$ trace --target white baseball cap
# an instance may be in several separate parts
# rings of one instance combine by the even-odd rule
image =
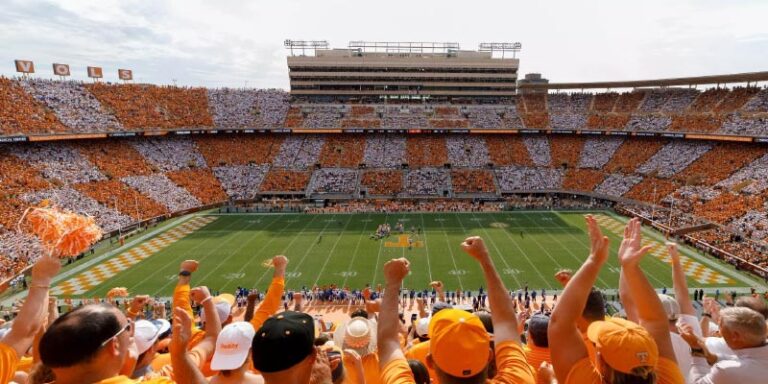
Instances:
[[[134,334],[134,338],[139,354],[141,354],[149,350],[156,341],[161,333],[159,327],[150,321],[146,320],[137,320],[134,325],[135,329]]]
[[[210,366],[212,370],[233,370],[239,368],[246,361],[255,333],[253,326],[249,322],[234,322],[224,327],[217,338],[215,351]]]
[[[416,321],[415,328],[416,332],[419,337],[427,337],[428,333],[429,325],[431,318],[427,317],[428,318],[420,318]]]
[[[227,321],[230,315],[231,311],[231,304],[223,301],[215,303],[215,308],[219,317],[219,319],[222,324]],[[203,322],[206,322],[205,312],[203,311],[200,316],[200,320]]]

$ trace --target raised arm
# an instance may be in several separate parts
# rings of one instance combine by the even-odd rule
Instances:
[[[206,332],[206,336],[211,336],[216,338],[220,332],[222,327],[221,323],[222,319],[220,319],[208,287],[203,286],[193,288],[190,292],[191,299],[197,304],[202,306],[205,316],[205,320],[204,331]]]
[[[561,297],[552,313],[548,329],[548,337],[550,345],[551,359],[558,382],[564,383],[572,367],[582,359],[588,358],[588,352],[581,335],[576,325],[586,305],[589,295],[602,267],[608,259],[609,241],[607,237],[603,235],[596,221],[591,215],[586,215],[586,222],[590,240],[591,251],[587,259],[566,285]]]
[[[494,331],[494,341],[497,345],[507,341],[513,341],[520,344],[520,335],[517,328],[518,324],[512,298],[508,294],[506,289],[495,267],[482,238],[476,236],[467,238],[461,245],[463,250],[473,258],[478,261],[483,271],[485,280],[487,285],[488,296],[491,312]]]
[[[187,312],[190,318],[194,319],[194,315],[191,304],[190,295],[190,289],[191,275],[198,269],[199,263],[195,260],[185,260],[180,265],[180,269],[177,284],[174,290],[172,307],[177,308],[181,308]],[[190,322],[191,329],[196,329],[194,324]]]
[[[45,315],[48,308],[48,296],[53,277],[58,273],[61,268],[61,264],[59,259],[44,254],[35,264],[32,269],[32,280],[27,297],[16,318],[10,330],[2,342],[15,350],[17,355],[17,359],[24,355],[32,344],[38,330],[43,324]]]
[[[639,316],[634,301],[633,297],[628,284],[625,277],[625,273],[624,268],[620,269],[619,288],[619,299],[623,307],[628,320],[639,323]]]
[[[179,383],[198,384],[204,384],[208,383],[204,376],[196,364],[187,352],[191,336],[192,318],[188,312],[183,308],[178,307],[173,310],[173,329],[170,347],[171,361],[175,381]]]
[[[204,324],[205,337],[187,353],[193,362],[199,367],[211,357],[215,349],[216,340],[221,330],[221,320],[212,299],[209,289],[204,286],[194,288],[190,292],[190,297],[198,304],[202,306],[205,316],[205,326]]]
[[[619,251],[619,259],[624,276],[636,307],[640,323],[651,335],[656,342],[659,352],[659,356],[675,361],[675,357],[669,332],[668,318],[657,295],[641,268],[639,264],[642,259],[650,250],[652,246],[642,246],[641,224],[639,219],[633,218],[627,225],[627,229]]]
[[[134,321],[143,318],[145,305],[149,302],[150,298],[148,295],[136,295],[131,301],[126,311],[126,315]]]
[[[671,258],[673,274],[673,287],[675,291],[676,299],[680,307],[681,313],[687,315],[696,316],[696,312],[691,301],[684,270],[681,263],[677,244],[672,242],[667,242],[666,245]]]
[[[391,260],[384,264],[384,277],[386,281],[386,286],[384,294],[381,301],[377,336],[380,367],[382,370],[392,361],[398,359],[405,359],[404,355],[401,349],[398,336],[400,329],[400,324],[398,316],[399,311],[398,308],[399,291],[403,280],[409,271],[409,263],[407,259],[403,258]]]
[[[285,286],[285,273],[288,263],[287,257],[279,255],[272,258],[272,264],[274,268],[273,278],[264,299],[254,314],[250,321],[254,328],[258,330],[267,318],[276,312],[280,308],[281,300]]]
[[[255,310],[255,304],[257,299],[257,295],[258,295],[255,291],[251,290],[247,296],[247,304],[245,313],[244,317],[244,321],[249,322],[253,317]]]

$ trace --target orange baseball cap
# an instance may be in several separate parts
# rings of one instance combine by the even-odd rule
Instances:
[[[597,345],[601,358],[614,370],[624,373],[629,373],[636,368],[645,366],[656,367],[658,362],[659,355],[657,346],[654,340],[645,328],[633,322],[618,318],[611,318],[604,321],[593,322],[589,327],[587,333],[588,339]]]
[[[452,309],[444,309],[435,314],[430,321],[428,333],[430,337],[430,353],[433,360],[439,369],[449,375],[460,378],[472,377],[483,371],[488,364],[490,355],[490,344],[491,340],[481,320],[475,315],[462,310]]]

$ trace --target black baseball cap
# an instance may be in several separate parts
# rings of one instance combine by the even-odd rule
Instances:
[[[315,330],[313,318],[309,315],[301,312],[286,311],[267,319],[257,331],[252,343],[252,358],[254,367],[259,371],[268,373],[282,371],[292,367],[303,360],[313,352],[314,348]]]

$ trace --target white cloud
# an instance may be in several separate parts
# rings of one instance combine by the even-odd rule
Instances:
[[[279,2],[220,0],[215,2],[203,0],[171,1],[0,0],[0,47],[0,75],[13,76],[13,59],[28,58],[35,61],[40,76],[50,77],[50,62],[70,63],[76,78],[83,79],[86,65],[104,66],[108,80],[116,80],[116,68],[132,68],[138,81],[167,84],[176,79],[179,84],[207,86],[243,86],[247,80],[250,87],[287,87],[286,51],[282,47],[283,39],[328,39],[334,47],[343,47],[351,40],[418,41],[456,41],[465,49],[474,49],[482,41],[522,41],[521,73],[538,72],[556,82],[654,78],[765,70],[768,54],[768,39],[763,18],[768,12],[768,2],[755,0],[729,1],[702,0],[592,1],[438,1],[432,0],[348,1],[284,0]]]

